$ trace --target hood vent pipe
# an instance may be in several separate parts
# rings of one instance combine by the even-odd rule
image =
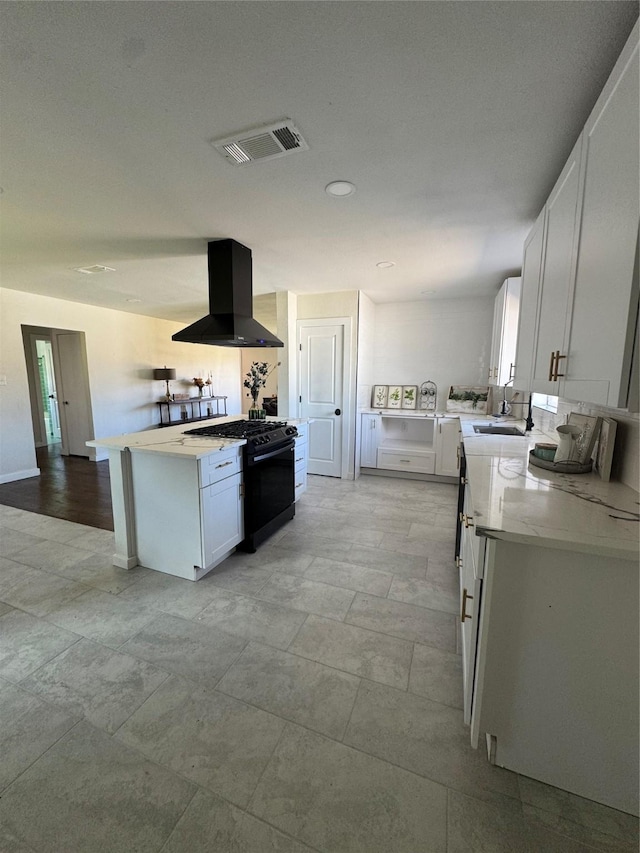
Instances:
[[[211,313],[172,336],[173,341],[230,347],[283,347],[284,343],[252,317],[252,261],[251,250],[233,239],[226,239],[208,242],[209,304]]]

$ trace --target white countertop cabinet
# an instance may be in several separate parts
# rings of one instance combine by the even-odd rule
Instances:
[[[638,231],[640,219],[639,173],[640,125],[640,74],[637,23],[565,166],[526,245],[520,329],[526,333],[518,343],[515,384],[524,389],[607,406],[638,409],[638,385],[630,379],[637,366],[638,279]],[[537,258],[541,263],[541,276],[536,276]],[[529,383],[527,377],[530,361],[534,362]],[[535,328],[533,336],[525,330]]]
[[[441,476],[458,477],[460,462],[460,445],[461,435],[460,422],[458,418],[438,418],[435,436],[435,446],[436,456],[435,473]]]
[[[361,413],[360,455],[360,466],[364,469],[407,473],[417,475],[436,475],[449,478],[457,476],[459,464],[458,454],[460,437],[459,418],[453,417],[427,416],[424,412],[412,411],[383,411]]]
[[[460,569],[465,720],[471,724],[471,743],[477,747],[483,734],[492,763],[628,813],[638,814],[639,697],[638,564],[638,493],[620,483],[601,481],[597,474],[563,475],[528,466],[528,452],[538,437],[474,436],[471,424],[463,421],[466,478],[459,564]]]

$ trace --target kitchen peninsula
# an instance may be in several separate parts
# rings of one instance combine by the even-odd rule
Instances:
[[[94,440],[87,444],[108,449],[116,548],[113,558],[114,565],[128,569],[138,565],[191,580],[198,580],[226,558],[244,539],[244,449],[248,439],[216,437],[186,434],[182,425]],[[291,500],[297,500],[305,489],[307,420],[287,420],[288,425],[298,428],[291,462],[295,467],[295,495],[292,490]],[[228,424],[238,421],[238,415],[201,422],[200,426]],[[266,422],[272,426],[279,420],[269,417]]]
[[[638,530],[639,509],[638,493],[621,483],[602,481],[596,473],[577,475],[556,473],[528,466],[529,451],[540,437],[536,432],[526,436],[477,435],[470,420],[461,419],[464,452],[457,560],[460,578],[465,720],[471,725],[471,741],[476,748],[484,737],[490,762],[629,813],[638,814]]]

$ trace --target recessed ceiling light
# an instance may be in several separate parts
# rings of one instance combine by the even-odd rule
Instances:
[[[142,301],[141,299],[135,298],[130,298],[126,299],[127,304],[128,303],[141,303]]]
[[[435,294],[435,291],[433,290],[426,290],[419,292],[424,296],[430,296]]]
[[[113,271],[116,269],[105,266],[96,264],[92,266],[84,268],[80,267],[73,269],[79,273],[89,275]]]
[[[325,188],[325,190],[330,196],[342,198],[350,196],[354,194],[356,190],[355,185],[347,181],[340,180],[329,183]]]
[[[377,267],[381,269],[386,269],[395,266],[395,263],[390,261],[381,261],[376,264]]]

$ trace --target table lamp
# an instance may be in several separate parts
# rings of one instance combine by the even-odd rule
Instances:
[[[153,376],[154,380],[166,380],[166,391],[165,398],[168,403],[172,399],[169,387],[169,380],[174,380],[176,377],[176,369],[172,368],[168,368],[165,366],[164,368],[154,369],[153,372]]]

